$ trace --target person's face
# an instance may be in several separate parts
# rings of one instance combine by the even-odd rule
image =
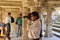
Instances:
[[[37,17],[32,15],[31,16],[31,20],[34,21],[38,18]]]
[[[18,15],[18,17],[23,17],[20,15]]]

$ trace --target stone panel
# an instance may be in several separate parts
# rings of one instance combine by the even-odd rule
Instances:
[[[29,7],[36,7],[40,6],[41,2],[42,1],[36,0],[26,0],[26,3],[25,1],[24,6]]]
[[[0,23],[2,20],[2,9],[0,7]]]
[[[1,1],[23,1],[21,0],[0,0]]]
[[[0,6],[22,6],[23,4],[23,2],[21,1],[16,1],[18,2],[14,1],[15,2],[11,1],[12,2],[9,1],[7,2],[0,2]]]

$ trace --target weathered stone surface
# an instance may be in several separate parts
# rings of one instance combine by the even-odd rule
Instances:
[[[40,10],[44,11],[42,9],[40,9],[40,7],[42,8],[42,4],[43,2],[41,0],[0,0],[0,6],[2,8],[2,11],[0,10],[0,12],[2,12],[2,21],[5,22],[5,18],[7,15],[8,12],[11,12],[12,13],[12,15],[14,18],[16,22],[16,19],[18,15],[18,13],[22,12],[23,16],[27,15],[29,12],[36,11],[40,13]],[[26,29],[27,27],[25,26],[24,18],[23,18],[23,28],[22,28],[23,29],[23,40],[27,40],[27,29]],[[52,0],[50,2],[48,1],[48,5],[46,7],[49,7],[49,8],[55,7],[60,5],[60,2],[58,1],[57,2],[51,2]],[[12,33],[16,33],[16,28],[17,28],[16,25],[14,22],[12,26]],[[47,27],[48,27],[48,22],[47,22]],[[41,6],[39,6],[40,4]],[[45,32],[48,33],[48,32]],[[55,5],[55,4],[57,4]],[[1,15],[0,16],[1,17]],[[47,21],[49,21],[47,20]],[[2,6],[3,6],[3,7]],[[7,7],[6,7],[7,6]],[[11,7],[10,6],[11,6]],[[48,12],[49,13],[49,12]],[[48,30],[48,29],[47,29]],[[47,35],[47,34],[46,35]]]
[[[21,0],[0,0],[1,1],[23,1]]]
[[[22,6],[23,5],[22,1],[15,2],[17,1],[13,2],[14,1],[10,2],[0,2],[0,6]]]

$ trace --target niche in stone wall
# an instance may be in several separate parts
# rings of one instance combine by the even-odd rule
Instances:
[[[17,19],[19,12],[20,14],[20,10],[17,8],[7,8],[3,10],[2,13],[2,20],[5,24],[5,19],[7,16],[9,11],[10,13],[11,11],[11,16],[14,17],[14,21],[16,21],[16,17]],[[17,29],[15,22],[13,23],[11,23],[11,33],[16,33]]]

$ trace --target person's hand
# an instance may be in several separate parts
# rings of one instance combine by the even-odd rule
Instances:
[[[33,24],[30,20],[29,25],[29,26]]]

